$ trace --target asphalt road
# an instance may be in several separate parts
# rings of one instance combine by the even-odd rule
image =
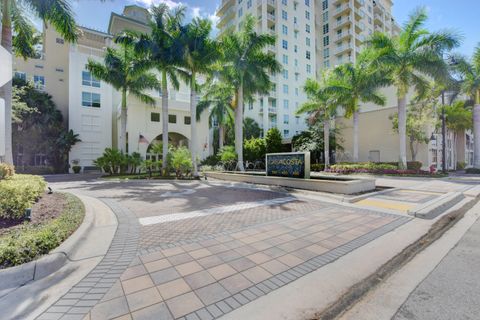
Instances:
[[[447,320],[480,319],[480,223],[479,219],[470,229],[459,242],[430,274],[410,295],[406,301],[393,317],[396,320],[412,319],[431,320]]]

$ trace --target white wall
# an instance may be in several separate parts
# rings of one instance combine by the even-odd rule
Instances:
[[[79,160],[79,166],[93,166],[92,162],[102,154],[105,148],[112,146],[112,106],[113,102],[112,97],[114,93],[111,86],[101,82],[100,88],[82,85],[82,71],[84,71],[89,58],[95,59],[101,61],[100,57],[79,52],[76,45],[72,45],[69,56],[69,128],[79,135],[79,138],[83,141],[75,144],[69,155],[69,160],[71,165],[72,160]],[[82,107],[82,91],[97,93],[101,94],[101,108]],[[92,48],[91,52],[96,51]]]

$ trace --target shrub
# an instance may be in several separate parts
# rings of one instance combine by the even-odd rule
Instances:
[[[44,177],[29,175],[24,175],[16,174],[9,178],[0,181],[0,217],[10,219],[18,219],[24,216],[25,209],[30,208],[33,204],[43,193],[46,187],[46,183],[43,178]]]
[[[343,163],[335,164],[331,166],[329,171],[336,172],[343,172],[345,173],[350,172],[354,172],[360,170],[368,171],[370,172],[374,172],[382,170],[398,170],[397,166],[391,164],[379,163],[367,162],[369,163]]]
[[[186,174],[190,173],[193,168],[192,160],[190,151],[185,147],[180,147],[171,152],[171,164],[173,168],[175,171],[177,177],[179,178]]]
[[[314,163],[316,164],[311,164],[310,169],[311,171],[315,172],[319,172],[324,170],[325,165],[324,164]]]
[[[205,159],[201,161],[200,165],[203,166],[213,166],[211,167],[218,165],[218,164],[220,161],[220,157],[217,155],[211,155],[205,158]]]
[[[254,162],[260,160],[265,161],[266,147],[265,139],[259,138],[252,138],[244,141],[243,149],[244,155],[244,159],[247,161]]]
[[[26,174],[39,175],[54,174],[55,172],[55,168],[51,166],[40,166],[42,167],[36,166],[16,166],[15,171],[17,173]]]
[[[480,174],[480,169],[478,168],[468,168],[464,171],[468,174]]]
[[[466,163],[464,162],[457,162],[457,169],[460,170],[464,170],[466,165]]]
[[[237,159],[237,154],[235,151],[235,147],[233,146],[223,146],[225,147],[221,148],[218,154],[219,156],[221,161],[225,163],[226,162],[236,161]]]
[[[112,174],[124,173],[127,169],[129,160],[128,161],[128,156],[124,155],[123,152],[113,148],[106,148],[101,156],[94,161],[94,165],[100,168],[107,173]]]
[[[275,127],[268,130],[265,137],[266,148],[266,152],[269,153],[277,153],[282,151],[282,136],[280,130]]]
[[[65,208],[61,215],[55,219],[39,225],[30,225],[26,224],[10,233],[0,237],[0,269],[22,264],[31,261],[40,256],[49,252],[60,244],[74,232],[83,220],[84,214],[84,207],[81,201],[73,195],[65,194],[67,201]]]
[[[8,178],[14,175],[15,173],[15,171],[14,166],[6,163],[0,163],[0,180],[3,179]]]

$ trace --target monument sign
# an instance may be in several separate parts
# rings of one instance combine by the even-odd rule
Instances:
[[[310,178],[310,152],[288,152],[286,153],[272,153],[266,154],[266,172],[267,176],[275,176],[295,178],[302,178],[306,179]]]

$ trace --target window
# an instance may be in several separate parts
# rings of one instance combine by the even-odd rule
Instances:
[[[58,72],[64,72],[64,69],[62,68],[55,68],[55,71]]]
[[[298,32],[296,29],[294,32],[294,38],[297,39],[298,37]]]
[[[101,107],[100,94],[96,93],[86,92],[82,92],[82,106],[85,107],[99,108]]]
[[[248,103],[248,108],[249,110],[253,110],[253,103],[254,102],[250,101]]]
[[[310,20],[310,12],[309,11],[305,11],[305,18],[308,20]]]
[[[305,4],[306,6],[310,6],[310,0],[305,0]]]
[[[308,24],[306,24],[305,29],[306,32],[309,33],[310,33],[310,25]]]
[[[329,31],[329,24],[327,23],[328,24],[324,24],[323,27],[323,34],[327,34]]]
[[[298,59],[295,59],[294,62],[294,64],[297,68],[298,64]]]
[[[328,0],[324,0],[322,3],[322,9],[324,10],[328,9]]]
[[[243,14],[243,8],[240,8],[238,11],[238,17],[241,17]]]
[[[177,122],[177,118],[176,115],[169,114],[168,117],[168,122],[171,123],[175,124]]]
[[[306,65],[306,70],[308,74],[311,74],[311,65],[309,64]]]
[[[64,44],[64,39],[60,38],[56,38],[56,43],[59,44]]]
[[[288,91],[288,85],[284,84],[283,87],[283,92],[284,94],[288,94],[289,89]]]
[[[311,59],[311,55],[310,51],[306,51],[306,59],[309,60]]]
[[[288,78],[288,70],[284,69],[283,72],[283,78],[287,80]]]
[[[329,36],[327,35],[328,36],[324,36],[323,39],[323,44],[324,46],[328,46],[329,44]]]
[[[191,117],[189,116],[184,116],[184,124],[186,125],[190,125],[191,123]]]
[[[308,37],[306,37],[306,45],[309,46],[311,45],[310,38]]]
[[[283,20],[287,20],[288,19],[288,15],[286,11],[284,10],[282,10],[282,18]]]
[[[283,54],[282,59],[283,64],[288,65],[288,55]]]
[[[295,95],[298,96],[299,94],[299,89],[297,88],[295,88]]]
[[[152,112],[151,115],[151,122],[160,122],[160,113],[158,113]]]
[[[329,68],[330,67],[330,63],[329,60],[325,60],[323,64],[325,68]]]
[[[324,48],[323,53],[323,57],[324,59],[329,58],[329,48]]]
[[[248,0],[247,3],[247,9],[251,7],[252,5],[252,0]]]
[[[24,72],[15,71],[14,76],[14,78],[19,79],[25,81],[27,80],[26,75],[26,73]]]
[[[299,116],[295,116],[295,123],[298,125],[300,121],[300,117]]]
[[[287,0],[282,0],[282,4],[284,5],[287,5]]]
[[[298,81],[299,79],[299,74],[297,73],[295,73],[295,81]]]
[[[282,40],[282,48],[284,49],[288,49],[288,41],[284,40]]]
[[[288,129],[284,129],[283,132],[284,137],[289,137],[289,130]]]
[[[100,87],[100,81],[93,76],[89,71],[82,71],[82,85],[96,87]]]
[[[35,88],[42,90],[45,88],[45,80],[44,76],[42,76],[34,75],[33,80]]]
[[[323,21],[324,23],[328,22],[329,17],[328,12],[329,11],[325,11],[322,15]]]
[[[285,35],[289,34],[288,33],[288,27],[286,25],[282,25],[282,33]]]
[[[284,115],[283,118],[283,123],[285,124],[289,124],[289,115]]]
[[[295,53],[298,52],[298,48],[297,45],[294,45],[294,51]]]
[[[289,108],[289,100],[285,99],[284,98],[283,103],[284,109],[288,110]]]

